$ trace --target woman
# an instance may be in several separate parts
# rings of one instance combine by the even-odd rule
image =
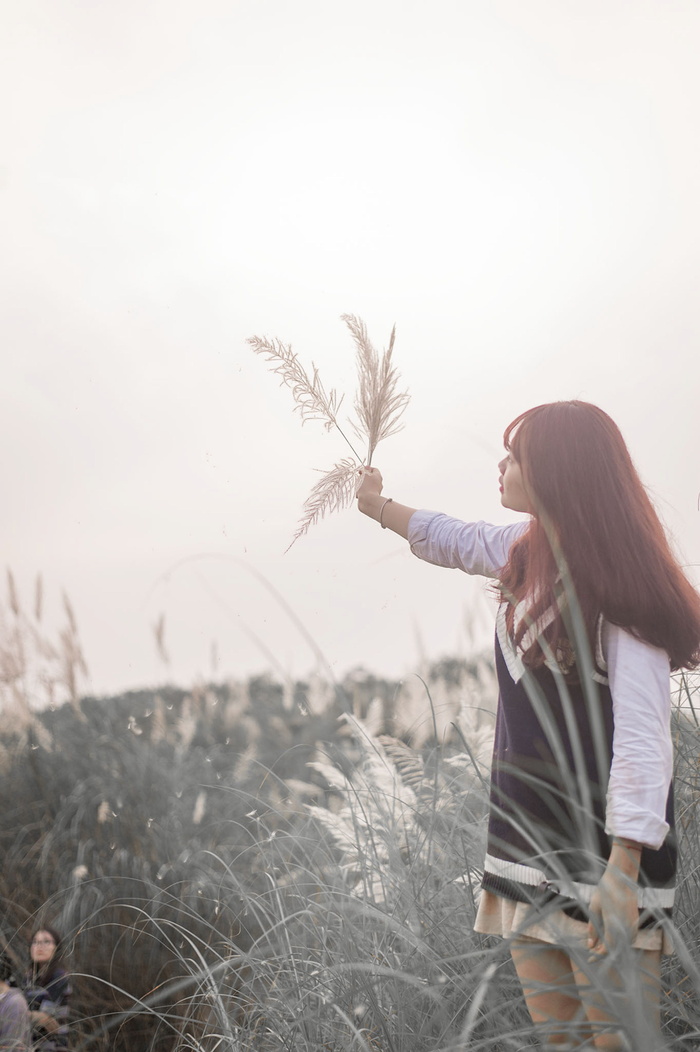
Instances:
[[[0,1052],[30,1052],[30,1018],[27,1003],[20,991],[9,984],[13,974],[13,965],[6,953],[0,952]]]
[[[364,468],[357,494],[359,510],[410,541],[412,552],[428,562],[494,578],[499,598],[496,639],[499,698],[492,770],[488,846],[475,930],[507,937],[532,1018],[552,1047],[623,1048],[615,1020],[624,983],[627,999],[636,988],[646,1029],[658,1026],[660,955],[669,951],[660,922],[672,909],[676,866],[671,777],[670,670],[700,665],[700,599],[679,567],[616,424],[602,410],[586,402],[572,401],[541,405],[518,416],[506,429],[499,481],[503,506],[530,518],[505,526],[468,523],[402,505],[382,495],[382,477],[376,469]]]
[[[27,975],[25,993],[31,1014],[34,1048],[43,1052],[59,1052],[68,1048],[68,1006],[71,990],[68,973],[62,965],[62,947],[60,934],[51,926],[43,926],[32,934],[30,945],[31,966]]]

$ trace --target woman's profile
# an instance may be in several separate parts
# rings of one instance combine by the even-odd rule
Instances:
[[[502,527],[411,508],[383,495],[383,480],[377,469],[363,468],[357,493],[359,510],[408,540],[414,554],[428,562],[492,578],[499,600],[496,622],[496,661],[499,695],[491,779],[488,843],[475,930],[507,938],[531,1016],[552,1047],[623,1048],[614,1008],[623,956],[636,974],[647,1027],[658,1027],[660,954],[670,951],[663,923],[673,908],[676,862],[673,816],[670,671],[700,665],[700,598],[681,569],[615,422],[598,407],[578,400],[541,405],[519,415],[504,431],[505,456],[498,466],[502,506],[529,517]]]

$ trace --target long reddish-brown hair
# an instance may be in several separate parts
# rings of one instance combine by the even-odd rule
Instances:
[[[521,467],[535,514],[528,528],[511,550],[509,561],[500,576],[500,591],[511,599],[506,622],[520,644],[528,625],[515,626],[512,600],[531,599],[530,617],[535,620],[556,602],[557,582],[562,568],[555,549],[561,549],[581,610],[590,644],[595,639],[595,627],[600,615],[668,653],[672,668],[696,668],[700,663],[700,597],[685,575],[673,553],[661,522],[637,473],[617,424],[598,407],[582,401],[563,401],[538,406],[519,415],[504,431],[504,445]],[[561,615],[542,634],[549,645],[555,647],[567,634]],[[536,668],[546,659],[541,647],[536,641],[523,653],[526,664]]]

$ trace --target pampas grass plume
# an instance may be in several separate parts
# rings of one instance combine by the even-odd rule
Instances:
[[[327,514],[350,506],[355,496],[358,471],[363,464],[369,465],[378,443],[401,429],[400,419],[409,401],[408,392],[398,390],[399,375],[392,363],[395,329],[391,332],[388,349],[380,355],[370,341],[363,320],[354,315],[344,314],[341,319],[346,323],[356,346],[358,389],[353,404],[358,419],[350,421],[351,429],[366,446],[367,452],[364,459],[356,450],[339,421],[339,411],[344,399],[332,388],[327,391],[313,362],[310,373],[306,370],[290,346],[277,339],[254,336],[247,340],[254,352],[267,360],[284,385],[289,388],[303,424],[310,420],[320,421],[328,431],[337,430],[354,455],[338,462],[318,480],[304,504],[302,516],[288,549],[315,524]]]

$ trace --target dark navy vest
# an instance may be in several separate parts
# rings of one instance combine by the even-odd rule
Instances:
[[[501,896],[518,901],[544,904],[553,901],[575,918],[587,920],[585,907],[601,876],[610,853],[612,839],[605,831],[606,792],[612,757],[613,721],[612,698],[604,670],[595,664],[594,676],[586,686],[577,674],[558,675],[546,666],[526,672],[517,682],[509,669],[497,632],[496,655],[499,695],[491,779],[487,854],[484,868],[483,887]],[[640,926],[651,925],[660,914],[671,915],[676,871],[676,848],[673,817],[673,792],[670,786],[665,818],[671,828],[661,849],[643,848],[639,881]]]

